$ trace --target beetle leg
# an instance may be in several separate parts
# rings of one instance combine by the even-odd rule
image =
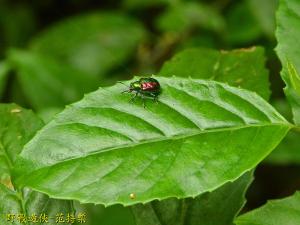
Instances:
[[[122,94],[125,93],[131,93],[133,91],[131,90],[125,90],[121,92]]]
[[[158,103],[158,96],[156,94],[152,93],[149,94],[154,98],[152,99],[156,102],[154,103]]]
[[[138,93],[137,91],[132,97],[131,96],[130,102],[133,102],[136,97],[137,97]]]
[[[141,97],[143,102],[143,108],[146,108],[145,99],[145,98],[141,93]]]

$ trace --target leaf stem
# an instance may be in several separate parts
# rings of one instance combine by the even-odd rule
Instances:
[[[294,131],[300,133],[300,127],[298,126],[294,126],[292,129],[292,131]]]
[[[26,190],[22,189],[18,189],[16,190],[18,195],[22,210],[25,215],[29,215],[26,213],[28,213],[26,209],[25,201],[24,196],[24,191]]]
[[[188,204],[187,199],[183,199],[182,201],[182,205],[180,219],[180,224],[183,225],[185,224],[186,215],[188,207]]]

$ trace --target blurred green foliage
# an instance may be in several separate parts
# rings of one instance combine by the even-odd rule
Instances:
[[[228,0],[124,0],[120,1],[112,0],[98,1],[94,0],[42,1],[0,0],[0,94],[1,102],[15,102],[22,106],[33,109],[47,122],[67,104],[80,99],[85,93],[95,90],[99,87],[112,84],[119,80],[129,79],[135,75],[158,73],[163,74],[170,74],[172,70],[170,63],[183,53],[197,58],[200,65],[212,59],[218,59],[221,54],[216,49],[230,50],[238,47],[248,48],[256,45],[265,47],[265,51],[261,48],[250,58],[229,54],[244,65],[248,63],[256,63],[256,59],[267,60],[266,65],[270,72],[272,94],[271,103],[287,112],[289,107],[283,97],[283,84],[279,76],[280,64],[273,50],[275,43],[275,12],[278,0],[242,0],[238,1]],[[77,204],[79,208],[87,211],[90,219],[89,224],[122,225],[135,223],[130,209],[117,206],[105,208],[101,206],[81,205]],[[267,160],[269,164],[299,165],[300,160],[299,147],[299,133],[291,133]],[[234,72],[245,73],[251,70],[250,75],[261,72],[266,80],[257,86],[249,84],[244,87],[259,92],[267,99],[270,95],[267,73],[263,65],[258,63],[261,71],[253,71],[250,67],[234,68]],[[173,57],[177,53],[186,48],[200,48],[199,52],[195,53],[184,51]],[[265,202],[265,198],[260,198],[247,208],[252,208]],[[253,188],[259,191],[259,187],[266,185],[265,183],[254,183]],[[208,75],[210,71],[201,66],[202,73]],[[181,66],[182,73],[186,73],[190,69]],[[232,76],[233,82],[238,80],[238,74]],[[163,66],[164,62],[173,59]],[[213,65],[216,60],[208,63]],[[220,81],[224,75],[220,74]]]

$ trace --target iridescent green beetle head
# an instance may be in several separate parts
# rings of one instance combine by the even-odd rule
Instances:
[[[135,82],[130,83],[130,88],[129,86],[130,91],[137,91],[141,89],[141,85],[139,81],[135,81]]]

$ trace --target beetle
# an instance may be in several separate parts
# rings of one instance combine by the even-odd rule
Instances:
[[[145,104],[144,99],[146,98],[150,98],[157,102],[159,94],[161,93],[161,89],[160,84],[156,79],[149,77],[145,78],[141,78],[138,80],[130,83],[129,88],[128,86],[129,89],[122,92],[123,93],[134,93],[133,97],[129,100],[132,101],[138,96],[140,96],[143,100],[143,105],[145,109]],[[120,83],[124,84],[121,82],[120,82]]]

